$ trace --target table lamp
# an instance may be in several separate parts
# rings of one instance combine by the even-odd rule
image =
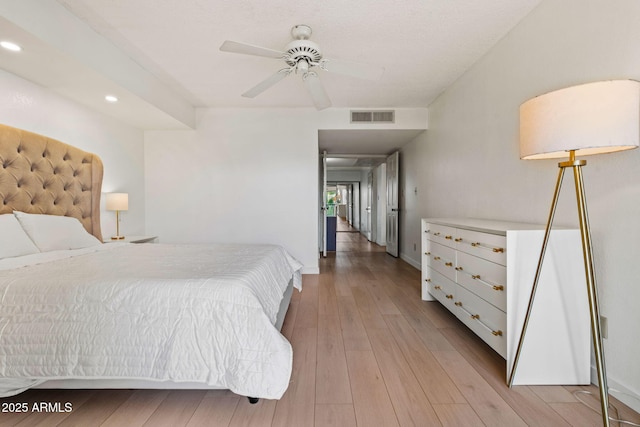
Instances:
[[[609,426],[608,403],[608,391],[594,268],[592,247],[582,172],[582,167],[586,165],[586,160],[577,160],[575,156],[582,156],[628,150],[638,147],[640,140],[640,82],[628,80],[616,80],[591,83],[571,87],[544,94],[523,103],[520,108],[520,151],[522,159],[547,159],[568,157],[568,161],[559,162],[559,172],[530,298],[509,381],[511,388],[525,337],[556,208],[565,169],[572,168],[574,177],[579,223],[590,312],[591,331],[595,357],[603,421],[603,425]]]
[[[120,219],[119,218],[119,212],[128,210],[128,193],[106,193],[106,210],[112,211],[116,211],[116,235],[111,237],[112,240],[121,240],[125,238],[125,236],[120,235],[119,226]]]

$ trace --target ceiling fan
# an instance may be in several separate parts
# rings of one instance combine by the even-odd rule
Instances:
[[[354,62],[323,58],[319,45],[309,40],[312,30],[308,25],[296,25],[291,30],[291,34],[294,40],[285,47],[284,51],[280,51],[228,40],[221,45],[220,50],[227,52],[259,56],[283,60],[287,66],[277,72],[241,95],[252,99],[293,73],[301,75],[305,86],[311,97],[316,108],[320,110],[330,107],[331,103],[318,76],[317,70],[321,69],[326,71],[369,80],[377,80],[381,78],[385,68],[371,66]]]

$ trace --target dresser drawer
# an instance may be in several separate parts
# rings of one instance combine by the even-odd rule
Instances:
[[[435,224],[428,224],[425,231],[428,240],[435,242],[448,247],[455,248],[456,244],[454,240],[457,229],[451,227]]]
[[[425,253],[428,266],[440,273],[449,279],[455,281],[455,273],[456,251],[452,248],[430,241],[427,243],[427,249]]]
[[[456,309],[455,313],[458,318],[498,353],[506,359],[506,327],[507,321],[505,313],[462,287],[457,287],[456,292],[455,301]]]
[[[479,232],[468,230],[458,230],[457,235],[455,239],[457,244],[456,248],[460,251],[506,266],[506,236]]]
[[[457,283],[493,305],[503,311],[506,311],[506,267],[502,265],[462,252],[458,252],[456,268],[457,272]]]
[[[445,306],[448,310],[452,311],[456,308],[454,304],[455,300],[456,283],[430,268],[427,268],[427,277],[426,279],[428,292]]]

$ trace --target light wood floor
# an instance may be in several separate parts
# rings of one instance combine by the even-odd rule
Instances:
[[[336,225],[337,229],[337,232],[360,232],[356,228],[349,224],[346,218],[338,217],[337,216],[337,221]]]
[[[105,390],[46,391],[32,390],[0,402],[70,402],[74,409],[68,413],[0,413],[0,426],[207,426],[373,426],[581,426],[601,426],[600,416],[578,401],[572,392],[579,390],[591,390],[597,395],[596,387],[539,387],[519,386],[509,390],[505,384],[505,362],[437,303],[420,301],[420,273],[404,262],[387,255],[382,248],[369,243],[357,233],[338,233],[338,252],[321,261],[321,275],[304,276],[302,293],[295,292],[283,329],[294,348],[294,364],[290,388],[280,401],[261,400],[256,406],[227,391]],[[623,418],[640,423],[639,415],[613,399]],[[599,407],[594,398],[586,395],[584,399],[594,407]]]

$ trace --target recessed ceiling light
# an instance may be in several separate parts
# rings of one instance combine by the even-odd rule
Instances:
[[[112,103],[114,103],[118,101],[118,98],[112,95],[106,95],[105,98],[106,101]]]
[[[22,48],[18,45],[14,43],[7,41],[1,41],[0,44],[3,48],[8,50],[17,52],[22,50]]]

